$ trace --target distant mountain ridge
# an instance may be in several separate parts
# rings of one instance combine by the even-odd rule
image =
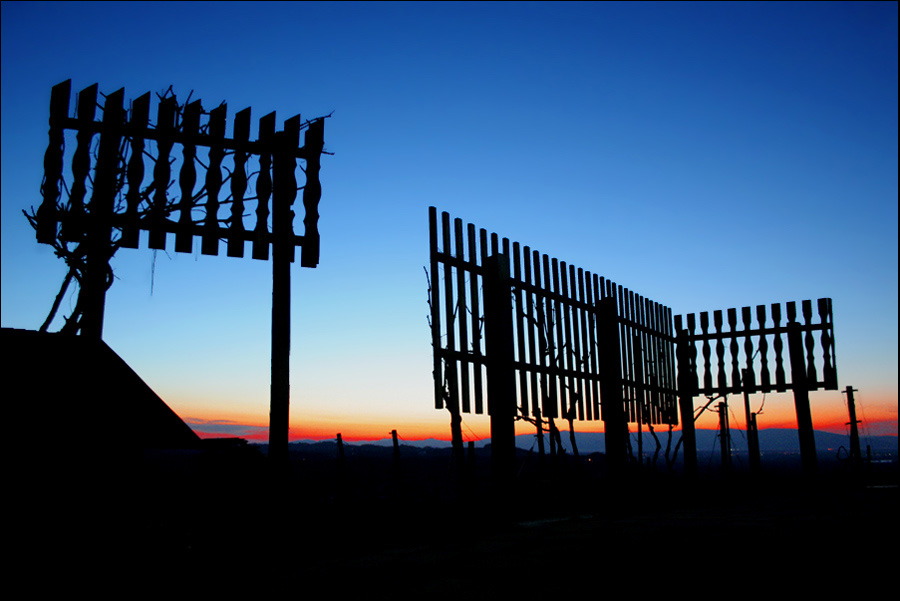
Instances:
[[[762,452],[799,452],[799,439],[797,429],[781,428],[759,430],[760,448]],[[849,436],[822,431],[814,431],[817,452],[836,452],[842,447],[849,450]],[[860,438],[863,454],[868,444],[873,452],[898,454],[898,436],[871,436]],[[575,432],[579,453],[605,452],[605,433]],[[706,452],[719,448],[718,431],[701,429],[696,431],[698,452]],[[418,448],[444,448],[452,445],[449,441],[430,438],[419,440],[401,440],[400,445]],[[746,432],[741,430],[732,430],[731,448],[737,452],[747,452]],[[516,447],[526,450],[530,449],[537,450],[537,443],[535,435],[527,434],[516,436]],[[392,446],[392,439],[367,441],[344,442],[348,445]],[[656,444],[651,434],[643,432],[643,447],[645,452],[655,450]],[[565,431],[561,433],[563,447],[571,452],[569,434]],[[667,431],[657,433],[664,452],[667,442]],[[673,432],[672,442],[673,446],[678,442],[681,432]],[[490,443],[490,438],[476,442],[476,447],[482,447]],[[637,434],[632,432],[632,445],[637,446]],[[549,445],[549,439],[545,434],[545,445]],[[323,441],[298,441],[309,443],[314,443]]]

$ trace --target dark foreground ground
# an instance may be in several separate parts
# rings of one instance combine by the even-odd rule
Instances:
[[[856,475],[845,466],[823,465],[817,478],[803,478],[795,464],[769,464],[759,480],[741,472],[725,478],[717,469],[691,482],[680,476],[638,469],[614,481],[603,469],[601,455],[541,468],[533,458],[520,457],[520,472],[507,490],[490,485],[486,457],[475,458],[471,482],[455,481],[448,452],[405,449],[397,462],[388,449],[347,454],[343,463],[322,449],[294,453],[288,475],[274,475],[261,453],[245,449],[222,453],[157,457],[123,477],[70,474],[61,480],[33,484],[12,494],[24,502],[8,511],[7,547],[15,550],[12,577],[23,576],[46,591],[110,590],[127,598],[151,590],[243,596],[245,591],[352,598],[484,598],[498,592],[506,595],[679,596],[690,590],[697,596],[764,594],[865,594],[871,598],[888,583],[895,589],[898,554],[898,463],[877,464]]]

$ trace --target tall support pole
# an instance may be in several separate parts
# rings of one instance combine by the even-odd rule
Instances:
[[[689,477],[697,476],[697,462],[696,439],[693,414],[693,380],[690,367],[689,343],[686,330],[680,330],[677,335],[676,345],[676,356],[678,368],[678,383],[680,416],[682,425],[682,442],[685,474]]]
[[[116,176],[119,160],[119,150],[124,114],[123,108],[124,88],[105,97],[103,124],[94,179],[94,188],[90,203],[89,219],[86,240],[87,248],[85,282],[85,301],[81,334],[99,341],[102,337],[106,293],[112,278],[110,263],[112,255],[112,218],[116,193]]]
[[[611,472],[621,472],[625,465],[627,455],[626,444],[626,419],[624,408],[618,322],[618,311],[615,297],[607,297],[598,302],[598,337],[601,345],[600,394],[606,444],[606,456]]]
[[[751,413],[749,397],[750,393],[749,386],[748,371],[746,368],[742,370],[742,386],[745,411],[749,459],[749,465],[751,474],[757,474],[760,469],[760,454],[758,438],[758,432],[755,427],[755,415]]]
[[[817,461],[813,427],[809,399],[809,390],[800,324],[791,322],[788,326],[788,341],[791,369],[791,374],[798,428],[802,468],[804,475],[813,476],[817,470]]]
[[[854,393],[858,389],[854,389],[850,386],[846,386],[845,392],[847,395],[847,399],[850,422],[849,421],[850,431],[850,458],[853,465],[862,461],[861,448],[858,429],[859,420],[857,420],[855,406]]]
[[[273,234],[273,280],[271,386],[269,438],[269,459],[278,467],[286,466],[288,458],[290,388],[290,353],[291,337],[290,327],[291,279],[290,268],[293,257],[294,243],[292,229],[293,212],[291,208],[297,193],[295,174],[296,160],[292,154],[299,141],[299,118],[294,118],[285,123],[285,131],[276,134],[276,155],[274,159]]]
[[[727,473],[731,471],[731,450],[730,431],[728,419],[728,411],[727,402],[723,401],[718,404],[720,435],[721,459],[722,470]]]
[[[643,466],[644,462],[643,449],[643,431],[642,426],[645,418],[643,410],[646,398],[646,393],[644,387],[644,362],[641,341],[641,335],[637,332],[633,333],[634,373],[635,385],[633,389],[635,392],[635,406],[637,417],[638,451],[637,455],[638,465]]]
[[[492,478],[502,488],[510,483],[515,463],[515,443],[516,387],[514,366],[513,323],[508,256],[496,253],[485,261],[484,290],[485,312],[485,336],[486,354],[490,359],[487,365],[488,411],[490,415]]]

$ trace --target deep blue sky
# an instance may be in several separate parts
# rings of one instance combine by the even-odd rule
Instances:
[[[897,205],[897,3],[438,3],[324,3],[2,2],[2,325],[35,329],[42,323],[64,274],[63,264],[35,240],[20,211],[39,202],[50,87],[70,77],[76,91],[96,82],[105,94],[124,86],[127,98],[172,87],[182,97],[202,98],[207,109],[227,100],[230,115],[250,105],[255,119],[275,109],[280,119],[335,114],[327,122],[320,225],[322,248],[320,268],[293,270],[292,414],[296,428],[315,425],[330,433],[371,423],[377,436],[420,422],[445,435],[446,415],[432,409],[430,341],[426,318],[427,206],[431,206],[613,280],[682,313],[828,296],[834,299],[839,383],[854,386],[872,413],[897,423]],[[114,262],[118,279],[108,295],[105,339],[182,417],[266,423],[268,411],[271,264],[243,259],[157,253],[144,249],[120,251]],[[813,416],[845,411],[837,392],[814,396]],[[783,394],[765,401],[773,415],[793,402]],[[473,417],[466,422],[477,431],[486,420]]]

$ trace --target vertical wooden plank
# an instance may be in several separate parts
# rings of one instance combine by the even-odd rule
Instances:
[[[751,331],[752,320],[751,307],[742,307],[741,314],[745,339],[744,342],[744,350],[746,365],[746,374],[741,383],[743,390],[750,394],[756,393],[756,383],[753,357],[754,353]]]
[[[588,312],[587,307],[590,303],[588,296],[589,286],[585,281],[585,272],[579,267],[577,271],[578,293],[578,300],[581,305],[578,310],[580,322],[581,341],[580,346],[580,370],[583,375],[580,381],[585,418],[590,421],[594,419],[593,414],[593,397],[591,389],[591,379],[593,372],[590,366],[590,360],[592,352],[588,342]]]
[[[801,305],[804,323],[803,327],[804,333],[804,345],[806,349],[807,357],[807,380],[810,390],[814,390],[818,388],[818,379],[817,368],[815,362],[815,340],[812,331],[812,307],[811,300],[803,300]]]
[[[546,293],[544,299],[545,304],[544,313],[546,332],[546,344],[548,379],[549,410],[545,409],[543,413],[546,417],[556,418],[560,416],[559,407],[558,381],[559,377],[557,366],[557,349],[555,337],[557,328],[557,317],[554,312],[554,304],[552,296],[552,272],[550,268],[550,257],[544,253],[542,257],[544,280],[544,289]]]
[[[757,305],[756,310],[758,323],[760,330],[759,350],[760,360],[760,391],[764,393],[771,391],[771,376],[768,364],[768,340],[766,332],[767,324],[766,305]]]
[[[724,349],[721,330],[722,324],[722,314],[720,310],[716,310],[713,314],[714,327],[716,328],[716,352],[718,368],[717,375],[718,375],[717,386],[721,389],[726,386],[724,371]],[[704,337],[702,344],[702,352],[704,360],[704,374],[703,385],[704,393],[710,394],[714,391],[713,380],[713,374],[711,364],[711,347],[709,339]],[[701,334],[705,337],[709,334],[709,316],[707,311],[700,314],[700,324]]]
[[[577,404],[576,393],[572,371],[574,367],[573,345],[569,299],[570,301],[567,268],[567,264],[564,262],[554,263],[554,271],[559,267],[559,280],[560,286],[558,293],[562,297],[557,303],[560,319],[562,342],[560,348],[561,366],[564,371],[561,379],[564,392],[565,390],[564,409],[566,419],[574,419],[573,413]]]
[[[440,280],[438,256],[438,242],[437,211],[435,207],[429,207],[428,215],[429,221],[430,296],[431,324],[433,355],[434,401],[436,410],[444,408],[443,387],[444,374],[442,369],[440,299]]]
[[[825,390],[837,390],[838,386],[837,380],[836,361],[834,360],[832,312],[831,307],[831,299],[827,298],[820,298],[817,302],[818,312],[822,328],[821,339],[823,358],[823,377]]]
[[[39,243],[54,244],[57,235],[58,203],[61,195],[60,184],[62,176],[65,140],[65,122],[68,116],[71,88],[71,80],[67,80],[54,86],[51,91],[49,126],[48,135],[49,141],[44,156],[44,176],[41,188],[42,201],[36,213],[36,238]]]
[[[223,104],[210,112],[208,131],[210,147],[209,154],[209,164],[207,168],[205,182],[207,193],[207,200],[205,206],[205,219],[203,235],[201,245],[201,253],[205,255],[218,255],[219,231],[218,215],[219,205],[219,192],[221,188],[223,179],[221,171],[221,165],[225,154],[224,143],[226,120],[227,106]]]
[[[303,244],[301,251],[301,267],[313,268],[318,265],[320,258],[320,237],[318,229],[319,213],[318,206],[321,199],[321,185],[320,181],[321,157],[324,147],[324,118],[310,122],[304,136],[304,145],[306,165],[305,172],[305,182],[302,195],[302,199],[305,213],[303,221],[304,225]],[[461,453],[461,448],[456,450]]]
[[[526,295],[522,288],[523,278],[519,242],[514,242],[512,249],[512,259],[514,287],[514,320],[516,331],[516,350],[519,363],[518,373],[519,387],[519,410],[522,416],[529,416],[528,389],[526,348],[525,333],[525,309]]]
[[[268,221],[270,212],[269,203],[273,188],[271,171],[273,146],[275,135],[275,111],[259,119],[259,158],[260,168],[256,183],[257,198],[256,219],[252,248],[252,258],[259,260],[268,260],[269,254],[269,232]]]
[[[457,303],[454,297],[453,284],[453,269],[458,267],[453,267],[451,262],[452,254],[452,241],[450,227],[450,215],[444,211],[441,216],[441,248],[446,259],[443,279],[445,300],[444,304],[446,333],[446,348],[448,352],[446,359],[448,366],[446,379],[451,402],[456,406],[451,409],[451,414],[459,412],[459,403],[458,362],[455,353],[459,350],[456,345],[456,313]]]
[[[591,385],[594,403],[594,413],[595,419],[601,419],[600,409],[602,401],[600,394],[600,367],[599,363],[600,343],[598,336],[598,319],[597,315],[601,298],[602,290],[599,277],[595,274],[591,274],[588,278],[588,284],[589,288],[587,292],[588,296],[592,301],[592,310],[588,313],[589,325],[589,342],[591,350],[591,371],[593,376]]]
[[[166,246],[167,229],[166,224],[169,210],[167,198],[167,190],[171,180],[170,155],[174,142],[175,120],[177,109],[177,103],[175,97],[168,97],[160,101],[158,106],[156,130],[157,156],[153,171],[153,183],[154,193],[150,212],[148,245],[150,249],[164,250]]]
[[[243,221],[244,205],[244,198],[248,185],[248,178],[246,170],[247,155],[246,146],[249,140],[251,109],[247,107],[235,115],[233,136],[236,148],[234,152],[234,170],[231,176],[230,188],[232,199],[231,214],[228,226],[227,251],[227,257],[244,257],[244,235],[245,229]]]
[[[679,419],[677,393],[678,387],[676,357],[677,347],[674,341],[670,340],[668,343],[668,350],[667,354],[668,362],[668,388],[674,392],[670,395],[670,400],[672,412],[671,417],[673,425],[678,425]],[[665,308],[666,332],[673,340],[677,335],[677,331],[673,326],[673,319],[672,310],[669,306]]]
[[[538,385],[538,371],[541,365],[540,357],[536,353],[536,338],[538,334],[538,326],[534,303],[536,297],[530,289],[533,284],[532,275],[531,249],[527,245],[523,251],[524,259],[524,276],[526,287],[526,319],[528,334],[528,353],[530,369],[531,407],[532,415],[541,416],[541,404],[540,389]]]
[[[127,191],[125,195],[126,207],[122,222],[122,230],[119,245],[125,248],[138,248],[140,227],[139,218],[139,208],[142,201],[142,184],[145,172],[144,165],[144,154],[146,130],[149,120],[150,94],[146,93],[133,101],[130,119],[130,140],[131,152],[126,171]]]
[[[471,322],[474,379],[474,395],[475,413],[480,414],[484,412],[483,397],[483,381],[482,374],[484,368],[482,358],[482,343],[483,335],[481,321],[482,316],[479,299],[479,279],[478,270],[474,268],[479,264],[476,242],[475,228],[473,224],[467,224],[467,231],[468,253],[471,266],[469,280],[471,305],[472,309]]]
[[[293,264],[295,258],[295,234],[293,225],[294,211],[290,209],[295,203],[298,188],[296,174],[296,152],[299,145],[299,138],[301,122],[300,114],[285,121],[283,132],[276,134],[276,148],[278,153],[277,157],[273,157],[273,233],[277,238],[284,238],[285,250]],[[288,210],[277,213],[280,224],[275,224],[276,214],[274,208],[275,203],[284,203]],[[313,264],[303,266],[314,267],[317,265]]]
[[[731,359],[732,364],[730,392],[740,392],[740,386],[741,376],[739,360],[739,352],[740,346],[737,339],[737,313],[735,308],[729,308],[727,312],[727,316],[729,327],[729,332]]]
[[[93,137],[94,118],[96,113],[98,89],[98,84],[93,85],[79,92],[77,102],[77,121],[76,148],[73,154],[71,169],[73,178],[72,185],[69,195],[68,209],[60,228],[60,235],[63,240],[70,242],[79,242],[85,234],[86,228],[85,198],[87,191],[86,182],[89,176],[91,164],[91,148]]]
[[[463,266],[465,262],[465,247],[463,241],[463,225],[461,219],[457,218],[454,221],[454,228],[455,256],[457,260],[456,269],[456,275],[457,305],[456,309],[459,337],[459,350],[465,356],[469,349],[468,338],[468,317],[466,303],[466,271]],[[464,359],[460,359],[459,374],[461,378],[461,396],[462,412],[467,413],[471,412],[470,395],[469,363]]]
[[[561,290],[559,272],[559,261],[555,258],[551,258],[553,303],[552,303],[554,316],[553,320],[556,337],[555,355],[554,359],[556,386],[559,392],[559,416],[567,420],[569,404],[569,391],[566,384],[565,372],[566,362],[565,320],[560,300]]]
[[[778,392],[783,392],[787,390],[783,357],[783,344],[781,320],[781,306],[778,302],[771,305],[771,314],[773,322],[773,329],[775,333],[773,337],[773,346],[775,354],[775,387]]]
[[[192,252],[194,195],[193,191],[197,177],[195,161],[196,157],[196,138],[199,132],[200,120],[200,115],[202,111],[201,102],[198,100],[189,104],[185,107],[182,124],[182,164],[179,174],[180,197],[179,206],[180,213],[175,238],[175,252],[188,253]]]
[[[542,284],[541,257],[538,251],[533,251],[534,283],[536,292],[535,305],[536,318],[535,327],[537,333],[538,347],[536,356],[539,367],[541,405],[540,410],[542,415],[549,418],[555,416],[551,407],[549,384],[549,377],[547,370],[549,363],[549,338],[547,334],[547,324],[544,288]]]
[[[690,341],[688,349],[688,363],[690,368],[689,377],[692,395],[699,392],[699,383],[697,365],[697,351],[696,342]],[[687,315],[686,324],[689,338],[693,338],[696,326],[696,315],[692,313]]]

